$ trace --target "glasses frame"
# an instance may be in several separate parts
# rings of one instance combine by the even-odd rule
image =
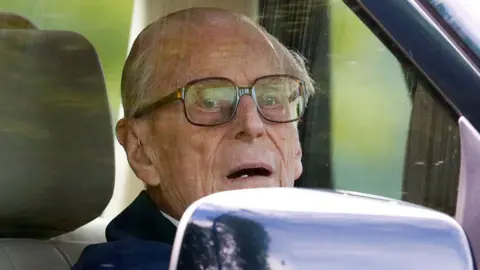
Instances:
[[[218,126],[229,122],[236,114],[241,97],[248,94],[254,100],[258,113],[267,121],[275,123],[288,123],[297,121],[302,117],[305,112],[307,101],[306,85],[304,81],[294,76],[285,74],[275,74],[273,75],[268,75],[257,78],[251,86],[240,87],[233,80],[223,77],[206,77],[188,82],[185,86],[178,88],[173,92],[153,103],[138,110],[134,113],[133,118],[137,119],[149,114],[155,110],[163,106],[174,103],[178,101],[182,101],[184,109],[184,114],[189,123],[198,126]],[[188,116],[186,104],[186,94],[190,87],[195,84],[207,80],[225,80],[230,82],[236,88],[236,101],[234,105],[234,109],[232,115],[224,121],[214,124],[202,124],[192,121]],[[303,100],[302,112],[297,118],[286,121],[277,121],[271,120],[264,116],[261,111],[257,102],[255,92],[255,85],[258,81],[273,77],[282,77],[292,79],[298,82],[302,92],[301,93]]]

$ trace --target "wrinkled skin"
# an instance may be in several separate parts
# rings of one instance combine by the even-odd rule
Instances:
[[[128,118],[120,120],[117,126],[117,136],[127,153],[128,161],[138,178],[148,185],[147,191],[162,210],[178,219],[189,205],[200,198],[215,192],[236,189],[264,187],[293,186],[294,182],[302,173],[301,152],[296,123],[271,123],[261,117],[258,113],[253,99],[249,96],[242,96],[236,115],[229,123],[213,127],[201,127],[190,124],[184,114],[184,106],[180,101],[157,109],[149,118],[133,120]],[[287,71],[282,65],[281,55],[272,45],[264,34],[250,24],[239,20],[239,18],[225,12],[207,10],[199,15],[190,14],[187,21],[182,14],[169,21],[163,29],[157,44],[149,44],[157,47],[155,62],[166,68],[156,68],[155,82],[158,86],[150,101],[154,101],[192,80],[212,76],[229,78],[240,86],[247,86],[252,84],[257,77],[273,74],[283,74]],[[270,168],[273,173],[269,176],[256,176],[229,180],[227,176],[240,165],[261,164]]]

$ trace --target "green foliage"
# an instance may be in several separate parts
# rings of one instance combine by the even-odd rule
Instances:
[[[411,103],[399,63],[391,53],[355,15],[342,1],[332,0],[331,15],[331,49],[330,56],[331,62],[332,140],[333,164],[335,175],[335,188],[353,190],[401,199],[401,188],[403,176],[403,167],[411,110]]]

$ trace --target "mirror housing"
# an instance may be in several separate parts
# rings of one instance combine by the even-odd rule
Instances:
[[[239,190],[217,193],[201,199],[190,206],[181,219],[172,251],[170,270],[221,269],[385,269],[395,270],[406,269],[412,270],[443,269],[474,269],[474,262],[466,235],[460,225],[452,218],[442,213],[419,206],[384,198],[352,193],[301,189],[297,188],[263,188]]]

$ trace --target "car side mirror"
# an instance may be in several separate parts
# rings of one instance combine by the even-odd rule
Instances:
[[[188,208],[181,219],[172,251],[170,270],[231,269],[385,269],[395,270],[406,269],[412,270],[443,269],[474,269],[474,263],[467,238],[461,226],[452,218],[442,213],[419,206],[392,200],[353,193],[311,190],[292,188],[265,188],[222,192],[211,195],[199,200]]]

